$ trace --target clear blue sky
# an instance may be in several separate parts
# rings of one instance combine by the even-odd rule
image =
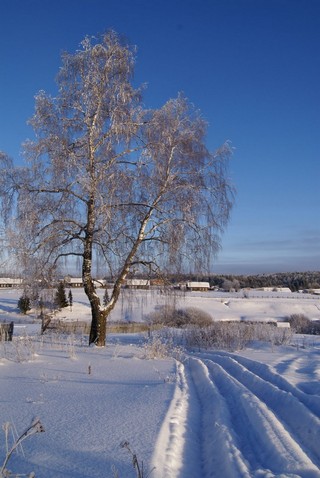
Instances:
[[[135,81],[148,84],[144,99],[147,107],[158,107],[181,91],[198,107],[209,124],[208,145],[213,150],[226,140],[230,140],[235,150],[230,166],[230,177],[237,190],[236,201],[228,228],[222,239],[222,248],[213,270],[219,273],[257,273],[283,271],[320,270],[320,53],[320,0],[0,0],[0,148],[18,161],[22,142],[33,134],[25,123],[33,114],[34,96],[40,89],[55,95],[55,76],[59,70],[61,51],[74,52],[85,35],[95,35],[111,28],[126,36],[129,43],[138,46]]]

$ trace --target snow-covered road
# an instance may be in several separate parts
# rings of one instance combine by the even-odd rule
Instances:
[[[159,436],[153,461],[156,467],[153,477],[158,478],[199,478],[282,477],[320,477],[320,419],[320,397],[316,395],[309,395],[288,382],[269,366],[243,357],[239,355],[220,352],[190,355],[183,363],[177,363],[177,374],[178,378],[175,393]]]

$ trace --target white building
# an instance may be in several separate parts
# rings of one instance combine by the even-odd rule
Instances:
[[[144,279],[127,279],[125,283],[125,285],[127,288],[136,289],[149,289],[150,285],[150,280]]]
[[[64,282],[67,288],[68,287],[74,287],[72,288],[79,287],[83,287],[83,283],[82,278],[76,278],[68,276],[64,278]]]
[[[3,278],[0,278],[0,288],[17,288],[21,286],[23,281],[22,280],[22,279]]]
[[[196,282],[192,281],[186,283],[186,289],[190,291],[207,291],[210,289],[210,285],[209,282]]]
[[[64,280],[66,287],[80,288],[83,287],[83,282],[81,276],[80,278],[76,278],[68,276],[64,278]],[[104,280],[93,280],[95,288],[105,287],[106,285],[106,281]]]
[[[276,324],[277,327],[280,328],[290,328],[290,323],[288,322],[281,322],[277,321]]]

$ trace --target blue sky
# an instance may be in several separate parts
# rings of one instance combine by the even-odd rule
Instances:
[[[74,52],[85,35],[96,35],[111,28],[124,35],[129,43],[138,47],[135,82],[148,84],[143,98],[147,107],[158,107],[181,91],[201,110],[209,125],[207,142],[212,151],[226,140],[230,140],[235,150],[230,166],[230,178],[237,191],[236,200],[229,225],[222,239],[222,248],[212,271],[219,273],[264,273],[282,271],[320,270],[320,161],[320,0],[0,0],[0,148],[18,161],[22,142],[33,134],[25,122],[33,115],[34,95],[41,89],[55,95],[55,78],[59,68],[61,51]]]

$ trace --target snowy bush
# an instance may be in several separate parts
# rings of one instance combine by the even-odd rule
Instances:
[[[312,321],[309,319],[303,314],[292,314],[288,319],[289,322],[292,329],[297,333],[301,334],[305,334],[320,335],[320,322],[318,321]]]
[[[279,329],[272,325],[259,323],[255,324],[251,324],[232,322],[215,322],[209,327],[200,329],[195,327],[187,329],[183,331],[183,341],[188,348],[209,348],[230,350],[234,351],[243,349],[252,341],[260,341],[269,342],[275,345],[281,345],[289,342],[292,336],[292,331],[289,329]]]
[[[150,314],[147,318],[150,324],[160,324],[169,327],[175,327],[180,328],[185,327],[190,325],[194,325],[200,327],[206,327],[212,324],[212,317],[206,312],[196,307],[190,307],[177,309],[172,306],[161,306],[155,311]]]
[[[35,340],[31,337],[26,334],[18,337],[13,337],[13,340],[10,342],[6,342],[0,341],[0,358],[5,358],[11,361],[19,363],[26,362],[33,360],[37,353]]]
[[[185,341],[188,348],[209,348],[233,350],[241,349],[245,347],[249,341],[254,339],[253,338],[251,327],[242,325],[244,324],[219,322],[215,322],[209,327],[200,329],[194,328],[188,328],[185,332]]]
[[[157,334],[152,334],[147,342],[143,345],[143,358],[150,359],[158,359],[170,357],[174,357],[178,360],[182,360],[184,352],[182,347],[176,343],[172,336],[168,337],[164,334],[160,332],[155,333]]]

